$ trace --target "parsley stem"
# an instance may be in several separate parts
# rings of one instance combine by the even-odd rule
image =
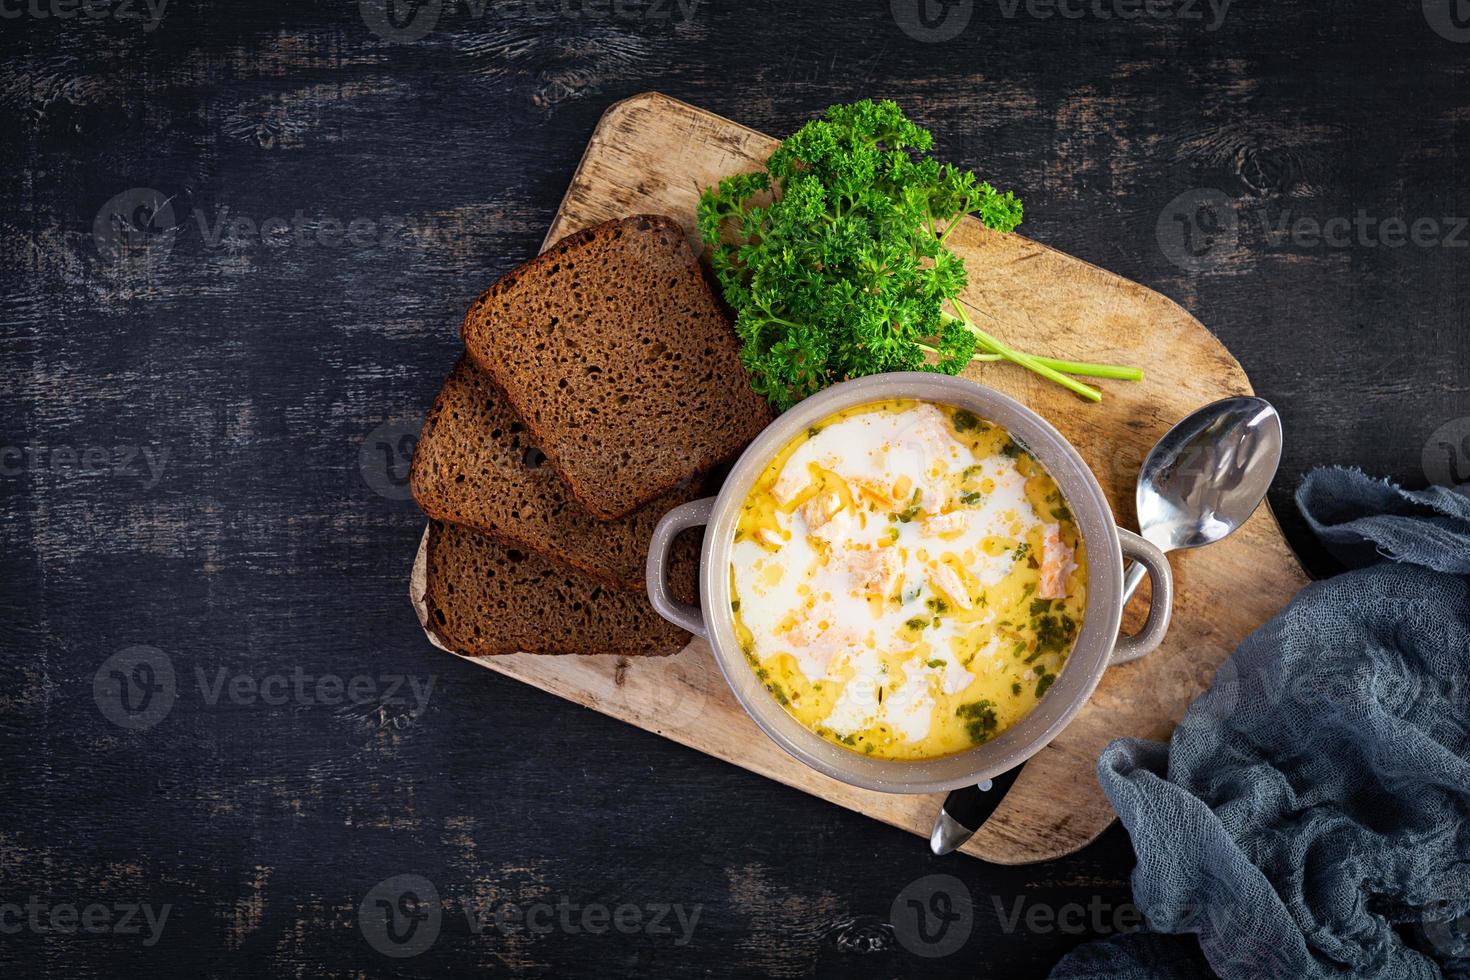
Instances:
[[[996,353],[983,353],[972,355],[971,362],[993,362],[1006,359],[1001,355]],[[942,354],[939,348],[927,343],[921,342],[916,342],[916,345],[921,349],[938,356]]]
[[[1141,369],[1127,366],[1060,360],[1031,354],[1040,363],[1064,373],[1094,378],[1138,381],[1142,379],[1143,373]]]
[[[1060,372],[1094,378],[1136,381],[1142,380],[1143,373],[1141,369],[1127,366],[1063,360],[1034,354],[1029,354],[1035,361]],[[971,362],[993,362],[1006,359],[1003,355],[996,353],[979,353],[972,356]],[[938,355],[942,354],[940,349],[930,344],[920,342],[916,345],[925,351]]]
[[[803,325],[795,323],[777,316],[764,307],[759,307],[760,312],[764,314],[768,322],[775,323],[794,329],[803,329]]]
[[[1042,363],[1033,356],[1010,348],[972,323],[964,310],[958,303],[951,300],[951,304],[960,315],[959,319],[963,324],[989,352],[998,354],[1064,387],[1087,400],[1095,402],[1101,401],[1101,392]]]

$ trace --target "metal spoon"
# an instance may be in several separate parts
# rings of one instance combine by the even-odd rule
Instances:
[[[1276,409],[1263,399],[1243,396],[1224,399],[1199,409],[1171,428],[1150,451],[1141,469],[1136,490],[1136,509],[1142,536],[1164,551],[1194,548],[1221,540],[1242,525],[1260,505],[1278,469],[1282,450],[1282,426]],[[930,837],[931,850],[938,856],[952,852],[970,838],[997,807],[1023,767],[1018,766],[983,783],[950,792],[938,815]],[[1122,601],[1126,604],[1146,574],[1142,566],[1135,564],[1126,571]],[[1134,659],[1118,657],[1112,665]]]

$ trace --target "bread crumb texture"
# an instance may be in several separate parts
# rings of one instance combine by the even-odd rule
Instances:
[[[427,580],[425,598],[429,629],[454,651],[469,656],[490,656],[521,652],[544,654],[615,654],[627,656],[656,656],[677,653],[691,637],[657,616],[645,596],[617,591],[528,551],[507,546],[476,530],[431,520],[427,550]]]
[[[415,451],[409,484],[420,507],[432,518],[481,530],[507,543],[566,564],[614,588],[641,593],[644,589],[644,565],[653,529],[664,512],[701,494],[702,484],[694,478],[618,521],[602,521],[588,514],[569,492],[491,377],[463,356],[446,380],[426,420]],[[675,592],[692,597],[698,561],[698,536],[681,535],[671,556]]]
[[[772,419],[771,409],[752,389],[739,360],[735,333],[709,288],[681,228],[669,217],[643,215],[608,222],[572,235],[502,278],[471,306],[462,331],[468,353],[502,389],[576,499],[600,519],[618,519],[739,452]]]

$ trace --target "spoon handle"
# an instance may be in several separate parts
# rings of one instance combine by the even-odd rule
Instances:
[[[931,833],[930,844],[932,853],[941,856],[956,850],[974,835],[999,805],[1023,768],[1024,762],[979,784],[962,787],[949,793],[937,817]]]
[[[1127,567],[1122,596],[1122,603],[1126,605],[1148,572],[1140,562],[1133,562]]]

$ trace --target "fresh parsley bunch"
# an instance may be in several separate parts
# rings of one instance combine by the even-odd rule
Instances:
[[[990,229],[1008,233],[1022,221],[1022,204],[1011,192],[1001,193],[969,172],[930,158],[931,134],[908,120],[894,101],[864,102],[829,107],[824,118],[808,123],[771,153],[765,171],[731,176],[703,192],[698,207],[698,227],[727,302],[735,309],[742,360],[758,392],[782,409],[836,381],[887,371],[935,370],[954,375],[974,359],[1016,361],[1096,401],[1100,393],[1061,372],[1136,379],[1134,369],[1058,361],[1012,350],[972,324],[956,299],[967,283],[963,261],[944,244],[963,216],[974,213]]]

